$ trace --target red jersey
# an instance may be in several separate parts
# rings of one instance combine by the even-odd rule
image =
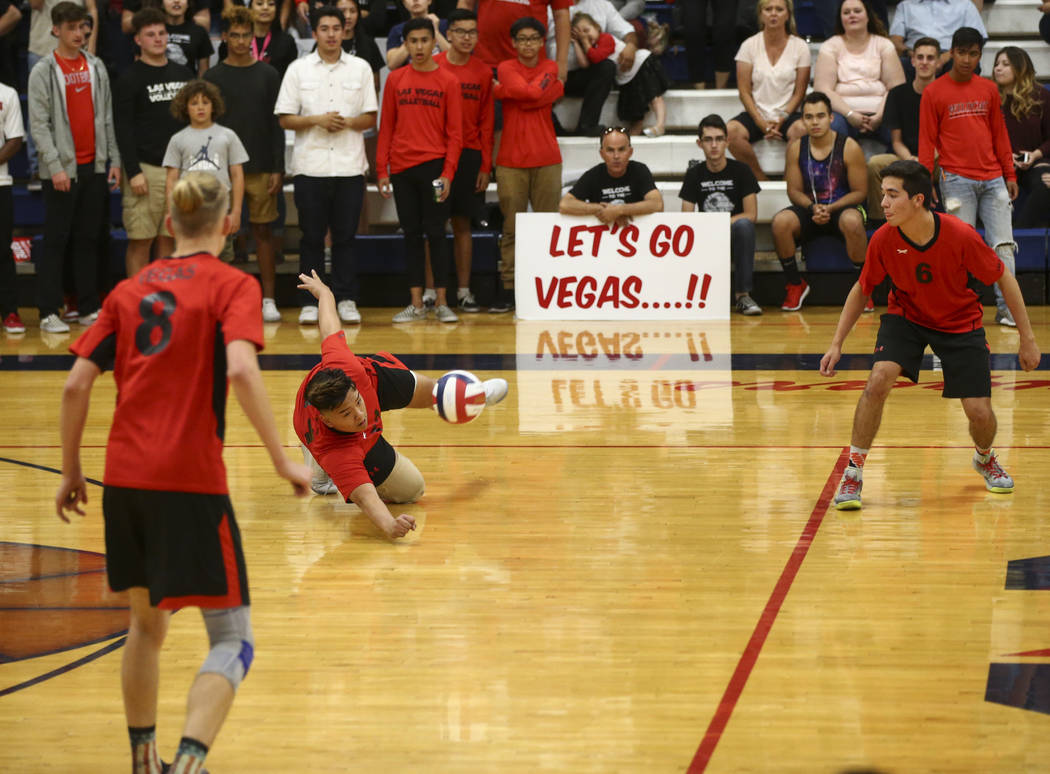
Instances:
[[[510,29],[514,22],[527,16],[537,19],[546,29],[548,25],[548,8],[552,11],[572,8],[573,0],[478,0],[477,9],[479,38],[474,54],[493,69],[504,60],[516,58],[517,54],[511,42]]]
[[[97,320],[72,346],[71,351],[103,368],[112,366],[117,389],[117,403],[107,444],[104,484],[141,489],[227,495],[226,473],[222,458],[227,391],[225,346],[235,340],[246,340],[263,349],[260,286],[253,278],[204,252],[192,255],[158,260],[118,285],[106,298]]]
[[[615,52],[615,44],[613,36],[607,33],[602,33],[598,38],[594,45],[586,50],[586,54],[590,63],[599,63],[612,56]]]
[[[323,342],[321,362],[311,370],[302,383],[296,397],[293,419],[294,429],[301,442],[306,445],[314,458],[329,476],[346,501],[357,487],[370,483],[381,484],[392,468],[394,450],[382,437],[382,414],[376,389],[377,377],[373,360],[379,360],[388,368],[408,368],[393,355],[383,352],[371,357],[357,356],[348,348],[343,331],[328,336]],[[305,401],[306,386],[318,371],[329,368],[341,369],[352,379],[365,404],[366,413],[371,423],[364,432],[349,433],[338,431],[323,423],[320,411]],[[382,479],[374,480],[373,476],[383,475]]]
[[[445,158],[442,175],[450,180],[454,177],[463,142],[462,125],[463,108],[459,81],[445,69],[439,67],[433,71],[419,72],[410,64],[389,74],[384,88],[376,155],[377,174],[380,179],[437,158]]]
[[[972,227],[953,216],[934,212],[934,236],[927,245],[917,246],[901,233],[899,228],[885,224],[876,231],[869,243],[859,282],[866,297],[888,274],[893,285],[889,295],[888,313],[899,315],[921,326],[948,333],[968,332],[982,327],[983,310],[977,293],[968,283],[971,275],[986,285],[994,284],[1004,272],[1004,265],[995,252],[988,247]]]
[[[516,168],[528,168],[560,164],[562,159],[553,124],[550,106],[564,94],[564,86],[557,76],[557,65],[549,60],[540,60],[536,67],[528,68],[517,59],[503,61],[499,66],[494,96],[503,101],[504,125],[496,165]]]
[[[460,84],[463,109],[462,119],[463,147],[479,150],[481,154],[481,172],[492,172],[492,152],[494,137],[494,114],[492,90],[492,69],[473,55],[465,65],[456,65],[448,61],[447,52],[441,52],[433,57],[438,64],[456,77]]]
[[[934,151],[939,152],[939,164],[942,169],[972,180],[991,180],[999,177],[1016,181],[1010,141],[1000,104],[1000,97],[997,86],[991,81],[976,75],[963,84],[955,81],[946,73],[925,88],[921,97],[919,133],[919,162],[929,170],[934,168]]]
[[[86,58],[82,54],[75,59],[71,60],[61,57],[56,49],[54,56],[63,74],[65,85],[66,107],[74,144],[77,165],[91,164],[95,158],[95,140],[94,107],[92,96],[91,74]]]

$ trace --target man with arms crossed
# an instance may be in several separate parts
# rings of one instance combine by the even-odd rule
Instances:
[[[992,446],[998,424],[990,401],[991,385],[989,349],[982,323],[983,312],[976,292],[967,285],[970,275],[987,284],[998,281],[1020,332],[1019,362],[1026,372],[1039,366],[1040,354],[1018,284],[995,252],[985,245],[973,229],[953,216],[931,211],[932,182],[928,171],[916,161],[898,161],[883,170],[883,205],[888,222],[873,235],[861,275],[847,297],[831,345],[821,361],[821,375],[835,376],[843,342],[861,314],[866,297],[888,274],[892,283],[887,314],[882,316],[874,353],[872,370],[855,412],[848,464],[833,502],[839,510],[860,509],[863,466],[878,429],[885,401],[901,373],[916,383],[927,344],[942,362],[944,379],[943,398],[960,398],[975,446],[972,464],[992,493],[1012,493],[1014,482],[1001,466]]]

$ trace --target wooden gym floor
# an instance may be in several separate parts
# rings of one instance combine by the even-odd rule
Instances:
[[[391,326],[391,309],[366,309],[364,326],[347,334],[357,351],[390,350],[431,376],[457,367],[510,380],[509,398],[466,427],[446,426],[429,410],[387,414],[387,437],[416,462],[429,481],[423,501],[405,508],[421,527],[398,544],[381,539],[355,507],[328,496],[295,501],[276,478],[236,402],[230,397],[226,457],[232,498],[245,537],[257,658],[207,763],[212,772],[838,772],[867,766],[885,772],[1045,772],[1050,748],[1050,431],[1050,377],[1016,371],[1016,333],[989,323],[1001,457],[1018,484],[1013,495],[990,495],[970,466],[971,448],[959,403],[940,399],[935,371],[894,392],[867,468],[862,512],[828,510],[879,321],[864,317],[847,342],[848,370],[826,380],[815,370],[837,320],[837,309],[811,308],[713,324],[526,323],[483,313],[450,325]],[[130,767],[118,680],[126,612],[105,585],[99,487],[92,487],[88,517],[67,527],[51,513],[60,459],[57,419],[71,336],[42,336],[32,319],[26,335],[0,338],[0,489],[0,771],[18,774],[59,771],[122,772]],[[290,456],[299,454],[290,422],[294,391],[319,351],[317,331],[298,327],[290,309],[283,323],[266,327],[265,380]],[[163,755],[169,759],[180,735],[185,692],[207,649],[198,613],[176,614],[163,657],[159,735]],[[99,480],[115,389],[108,374],[96,387],[83,453],[87,476]],[[1033,309],[1039,343],[1050,350],[1050,311]]]

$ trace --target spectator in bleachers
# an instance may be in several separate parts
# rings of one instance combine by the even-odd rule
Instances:
[[[410,19],[429,19],[435,31],[434,55],[448,50],[450,44],[445,35],[449,23],[430,11],[431,0],[402,0],[404,6],[410,15]],[[403,32],[406,22],[393,25],[388,34],[386,41],[386,62],[391,71],[395,70],[408,62],[410,58],[407,41]]]
[[[29,75],[28,101],[31,131],[39,151],[40,176],[43,182],[45,210],[43,251],[37,264],[37,297],[42,331],[53,333],[69,332],[69,327],[57,316],[62,299],[63,262],[68,246],[75,252],[72,263],[77,297],[78,322],[86,327],[96,321],[100,304],[98,293],[98,238],[101,221],[108,216],[107,167],[110,186],[120,183],[120,159],[114,133],[111,92],[107,72],[99,59],[83,49],[86,10],[72,2],[60,2],[51,11],[56,48],[52,55],[40,60]]]
[[[463,144],[449,198],[453,236],[454,260],[458,282],[457,303],[461,311],[471,313],[481,311],[470,287],[472,256],[472,220],[479,212],[480,198],[487,189],[491,178],[494,129],[494,102],[492,92],[491,70],[472,54],[478,40],[477,18],[473,12],[458,8],[450,11],[448,33],[451,48],[435,57],[436,62],[451,73],[461,83]]]
[[[817,18],[820,36],[825,39],[830,38],[835,33],[841,0],[812,0],[812,5]],[[886,0],[870,0],[869,4],[872,12],[879,18],[885,29],[890,25]]]
[[[12,334],[25,333],[25,327],[18,313],[15,263],[11,248],[13,227],[13,205],[12,188],[13,180],[8,170],[8,161],[22,148],[24,133],[21,105],[17,92],[8,85],[0,83],[0,158],[0,315],[5,332]]]
[[[645,0],[609,0],[613,5],[622,18],[630,23],[638,36],[639,48],[647,48],[648,31],[645,21],[639,17],[645,12]]]
[[[890,164],[898,160],[918,160],[920,103],[923,91],[935,79],[940,60],[940,45],[935,38],[924,37],[914,42],[910,50],[911,63],[914,76],[912,80],[893,88],[887,96],[884,120],[884,124],[890,133],[892,153],[874,155],[868,161],[868,213],[871,220],[885,220],[882,205],[882,170]]]
[[[275,68],[254,58],[251,49],[254,33],[251,13],[244,7],[234,7],[222,16],[223,40],[227,47],[227,57],[206,73],[205,80],[215,84],[221,92],[226,108],[220,122],[235,133],[247,151],[248,159],[243,166],[244,194],[247,204],[250,227],[256,243],[256,252],[262,289],[262,315],[265,322],[280,322],[281,316],[275,302],[275,254],[271,225],[278,217],[278,196],[282,195],[284,166],[285,136],[274,111],[281,80]],[[234,222],[234,229],[240,228],[240,222]]]
[[[617,113],[620,119],[627,122],[631,134],[658,137],[664,135],[666,120],[666,106],[662,95],[667,91],[669,81],[658,58],[651,55],[650,51],[642,49],[636,53],[633,65],[627,70],[616,68],[615,80],[618,87]],[[572,17],[571,37],[576,60],[583,69],[610,59],[615,65],[626,44],[607,33],[602,33],[594,19],[582,11]],[[654,115],[654,125],[643,128],[643,123],[646,112],[651,109]]]
[[[684,31],[688,76],[697,89],[702,89],[706,87],[708,25],[707,20],[709,8],[712,14],[711,36],[714,72],[714,86],[717,90],[726,88],[730,77],[736,40],[735,25],[739,4],[738,0],[691,0],[682,4],[682,22]]]
[[[300,274],[325,276],[325,235],[331,229],[333,286],[340,318],[345,323],[361,323],[357,308],[358,282],[353,249],[364,198],[367,163],[363,133],[375,126],[378,104],[372,71],[364,60],[346,54],[341,48],[344,20],[339,9],[327,5],[313,12],[312,25],[317,51],[293,62],[283,78],[274,111],[284,129],[296,132],[290,173],[294,174],[294,196],[302,234],[300,244]],[[302,291],[299,324],[317,324],[318,308],[312,294]],[[313,88],[303,89],[304,82]]]
[[[117,142],[123,164],[123,221],[128,240],[125,259],[127,277],[132,277],[150,261],[151,249],[156,239],[159,256],[169,255],[175,244],[164,226],[166,207],[165,191],[166,177],[163,167],[163,159],[169,140],[182,127],[170,110],[171,103],[181,88],[195,76],[187,67],[167,60],[167,33],[164,13],[154,6],[136,12],[132,22],[134,39],[140,50],[140,57],[122,73],[114,88],[115,98],[114,117]]]
[[[523,3],[519,0],[459,0],[458,7],[477,12],[480,38],[474,54],[495,71],[501,62],[517,58],[518,54],[512,42],[511,28],[516,21],[526,17],[534,18],[546,27],[548,23],[548,13],[552,15],[554,24],[554,56],[559,80],[564,84],[567,78],[567,59],[570,47],[570,10],[573,0],[532,0],[528,3]]]
[[[1043,15],[1040,20],[1039,27],[1039,31],[1040,35],[1044,41],[1050,44],[1050,1],[1040,3],[1040,10]]]
[[[288,67],[298,56],[298,50],[294,40],[281,26],[277,19],[277,8],[275,0],[251,0],[247,4],[253,25],[253,36],[249,50],[250,54],[254,60],[269,64],[275,68],[279,77],[282,78]],[[228,44],[224,41],[219,44],[218,55],[220,61],[228,57]],[[231,9],[239,6],[229,3]]]
[[[1010,142],[1000,104],[999,91],[993,82],[975,74],[984,44],[984,37],[974,28],[962,27],[953,34],[951,50],[952,69],[927,87],[922,96],[920,114],[919,162],[932,171],[936,159],[941,169],[940,195],[947,212],[976,227],[978,215],[984,227],[986,243],[994,249],[1011,273],[1015,274],[1015,250],[1011,222],[1011,201],[1017,198],[1018,187]],[[1013,328],[1016,324],[996,284],[997,322]]]
[[[163,9],[167,19],[168,41],[168,59],[176,63],[186,65],[199,76],[207,70],[210,58],[214,51],[209,35],[200,25],[187,17],[187,0],[163,0]]]
[[[559,212],[564,215],[594,216],[602,223],[626,226],[634,216],[663,212],[663,201],[649,168],[643,163],[631,160],[633,149],[628,131],[621,127],[610,127],[602,134],[599,152],[603,162],[586,171],[559,202]]]
[[[918,38],[929,37],[937,40],[941,50],[939,65],[944,66],[950,58],[950,46],[953,33],[962,26],[976,28],[986,38],[987,33],[979,12],[971,0],[902,0],[898,4],[889,30],[890,38],[902,60],[909,59]]]
[[[811,58],[809,47],[796,33],[792,0],[758,0],[757,14],[760,31],[744,41],[736,55],[738,93],[745,110],[728,122],[728,147],[734,158],[746,164],[760,181],[767,179],[754,152],[753,143],[763,139],[778,139],[795,140],[805,134],[798,110],[809,84]]]
[[[530,205],[535,212],[557,212],[561,186],[562,158],[555,132],[550,108],[564,93],[564,85],[557,75],[557,65],[542,55],[546,26],[530,16],[524,16],[512,24],[510,33],[518,58],[502,62],[498,69],[494,97],[503,103],[504,126],[496,162],[496,173],[499,202],[504,219],[500,250],[501,288],[489,311],[495,313],[511,312],[514,308],[514,256],[517,213],[527,211]]]
[[[132,20],[135,13],[147,7],[155,7],[163,10],[162,0],[122,0],[121,7],[121,31],[128,35],[132,34]],[[185,15],[190,18],[204,30],[210,30],[210,5],[204,0],[187,0],[186,4]],[[233,2],[233,0],[224,0],[224,4]]]
[[[606,59],[586,67],[577,55],[574,47],[570,46],[568,58],[568,75],[565,81],[565,94],[569,96],[579,96],[583,98],[576,133],[583,136],[599,136],[602,129],[600,122],[602,108],[616,81],[618,72],[630,72],[635,64],[638,47],[636,34],[633,27],[620,16],[608,0],[576,0],[571,10],[572,14],[584,13],[590,16],[603,33],[608,33],[625,45],[613,59]],[[556,34],[555,21],[548,28],[547,57],[555,55],[555,41],[551,38]]]
[[[797,246],[821,235],[842,236],[850,262],[858,266],[863,263],[867,241],[864,212],[861,206],[867,195],[866,167],[863,151],[855,140],[831,128],[831,102],[827,95],[815,90],[803,98],[802,115],[808,134],[788,145],[785,162],[786,187],[791,206],[780,211],[773,217],[772,228],[776,251],[785,273],[786,297],[781,307],[784,311],[798,311],[809,292],[809,286],[800,276],[795,257]],[[870,299],[865,311],[873,310]]]
[[[726,157],[728,131],[725,123],[719,115],[711,114],[700,121],[698,143],[706,158],[700,163],[691,162],[679,194],[683,212],[724,212],[730,214],[730,251],[734,276],[735,309],[741,314],[750,316],[763,314],[761,309],[751,296],[755,247],[755,222],[757,218],[757,196],[761,189],[755,176],[746,164]]]
[[[456,322],[458,317],[448,304],[446,287],[448,275],[446,227],[450,213],[449,198],[463,144],[463,99],[459,79],[434,61],[435,27],[429,18],[417,16],[404,24],[404,37],[409,57],[408,66],[393,71],[388,78],[384,90],[376,160],[379,193],[388,199],[393,194],[399,220],[402,226],[408,269],[410,303],[392,318],[395,323],[425,320],[428,314],[422,298],[425,281],[425,258],[424,237],[428,243],[435,284],[435,317],[441,322]]]
[[[1049,225],[1050,217],[1050,92],[1036,81],[1033,63],[1024,49],[1009,45],[998,53],[995,60],[993,75],[1001,96],[1003,113],[1019,180],[1019,187],[1024,200],[1014,218],[1015,225],[1020,228],[1043,227]]]
[[[372,35],[367,31],[361,16],[361,10],[358,0],[338,0],[336,7],[343,12],[346,23],[344,31],[343,50],[352,56],[358,56],[368,62],[377,79],[377,88],[379,73],[385,63],[385,59],[379,49]]]
[[[830,98],[834,112],[832,129],[839,134],[876,137],[888,147],[890,143],[889,133],[883,125],[885,100],[889,90],[905,81],[902,65],[881,21],[871,12],[868,0],[841,0],[835,34],[821,45],[814,71],[814,89],[824,93]]]

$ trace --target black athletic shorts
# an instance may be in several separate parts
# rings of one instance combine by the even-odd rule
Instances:
[[[801,227],[798,242],[803,244],[820,235],[827,235],[842,238],[842,234],[839,228],[839,221],[843,213],[851,209],[857,210],[861,215],[863,224],[866,220],[864,209],[858,207],[846,207],[835,210],[830,215],[830,220],[825,224],[818,224],[813,221],[809,208],[797,205],[791,205],[788,209],[795,213],[799,220]]]
[[[373,363],[377,377],[376,391],[381,411],[395,410],[404,408],[410,404],[414,395],[416,384],[415,374],[397,358],[387,353],[359,356]]]
[[[228,495],[131,489],[106,485],[103,494],[108,581],[112,591],[122,591],[132,587],[148,587],[151,605],[172,611],[189,606],[204,608],[228,608],[250,604],[246,569],[239,531]]]
[[[463,148],[452,184],[449,199],[451,211],[451,216],[474,217],[479,210],[481,194],[475,192],[476,181],[481,168],[481,151],[470,148]]]
[[[900,365],[905,376],[917,383],[925,346],[929,346],[941,361],[944,380],[942,396],[946,398],[972,398],[991,397],[990,352],[983,327],[962,333],[947,333],[920,326],[896,314],[882,314],[872,362],[890,361]]]

